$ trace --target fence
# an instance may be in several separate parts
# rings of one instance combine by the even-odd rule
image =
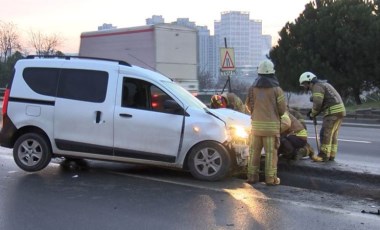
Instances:
[[[3,100],[4,93],[6,88],[0,88],[0,100]]]

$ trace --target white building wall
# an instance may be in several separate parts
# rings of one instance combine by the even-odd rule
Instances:
[[[197,34],[196,30],[177,25],[167,24],[159,24],[155,25],[110,30],[87,32],[82,33],[81,36],[79,55],[91,57],[106,58],[125,61],[131,64],[158,71],[166,75],[184,86],[191,91],[198,91],[198,86],[197,69],[198,65],[197,60]]]

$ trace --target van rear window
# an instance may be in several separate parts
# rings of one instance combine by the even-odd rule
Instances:
[[[94,102],[104,102],[106,96],[108,81],[108,73],[103,71],[86,70],[70,69],[62,69],[60,77],[58,92],[57,96],[63,98],[83,101]]]
[[[104,71],[87,70],[79,69],[44,68],[36,67],[29,68],[25,68],[23,72],[23,77],[28,86],[35,92],[43,95],[83,101],[100,103],[104,101],[106,96],[108,81],[108,73]]]
[[[57,68],[38,68],[32,67],[34,68],[25,68],[23,72],[23,77],[28,86],[35,92],[39,94],[50,96],[56,96],[57,88],[59,73],[59,69]]]

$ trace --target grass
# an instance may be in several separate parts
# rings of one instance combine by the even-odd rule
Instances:
[[[349,112],[354,112],[355,110],[362,109],[370,109],[370,108],[378,110],[379,108],[380,110],[380,101],[371,101],[369,102],[365,102],[360,105],[346,105],[346,111]]]

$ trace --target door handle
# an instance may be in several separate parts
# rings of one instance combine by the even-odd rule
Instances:
[[[100,123],[101,115],[101,111],[96,111],[96,123]]]
[[[133,116],[130,114],[126,114],[122,113],[118,115],[121,117],[131,118]]]

